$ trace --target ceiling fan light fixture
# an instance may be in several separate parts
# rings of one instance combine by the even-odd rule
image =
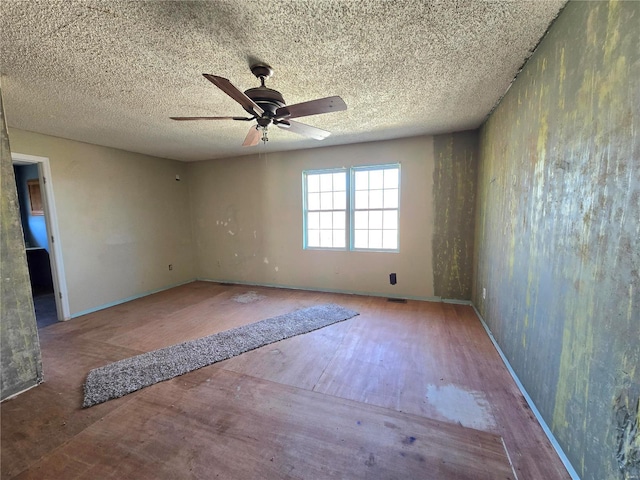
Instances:
[[[328,97],[290,105],[287,106],[281,93],[265,86],[265,79],[273,76],[273,69],[268,65],[259,63],[251,66],[251,71],[260,81],[261,85],[242,92],[227,79],[219,76],[208,74],[202,75],[239,104],[252,117],[169,117],[174,120],[203,120],[226,119],[247,121],[256,120],[257,125],[251,128],[244,141],[242,146],[253,146],[258,144],[260,140],[267,142],[267,127],[272,124],[289,131],[312,139],[323,140],[329,136],[330,132],[295,121],[290,121],[290,119],[339,111],[348,109],[345,103],[339,96]]]

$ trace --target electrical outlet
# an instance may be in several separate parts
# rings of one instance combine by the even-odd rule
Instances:
[[[483,300],[486,299],[486,289],[487,288],[483,287],[482,292],[482,296]]]
[[[174,265],[170,264],[169,263],[168,268],[170,271],[173,270],[173,266]]]

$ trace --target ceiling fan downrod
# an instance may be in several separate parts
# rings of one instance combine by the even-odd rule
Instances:
[[[265,80],[273,75],[274,71],[269,65],[263,64],[255,64],[250,67],[251,71],[260,81],[263,88],[265,85]]]

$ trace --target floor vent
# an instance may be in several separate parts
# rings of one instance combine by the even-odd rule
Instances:
[[[407,300],[406,299],[398,298],[387,298],[388,303],[389,302],[398,303],[402,303],[406,304],[407,302]]]
[[[221,282],[223,283],[219,283],[219,285],[226,286],[234,286],[237,284],[229,283]]]

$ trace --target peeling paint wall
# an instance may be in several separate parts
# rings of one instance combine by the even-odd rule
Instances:
[[[450,299],[471,300],[473,272],[473,247],[475,216],[475,201],[477,174],[478,144],[478,131],[468,131],[434,136],[434,178],[433,195],[434,211],[433,260],[434,291],[436,296]]]
[[[640,392],[640,32],[640,2],[569,2],[490,119],[481,129],[476,230],[476,269],[473,298],[508,359],[582,479],[639,479],[640,445],[638,438],[638,404]]]
[[[189,164],[191,209],[194,233],[197,278],[380,295],[424,298],[434,296],[431,246],[433,234],[433,137],[415,137],[405,139],[287,152],[262,154]],[[304,170],[381,164],[401,162],[400,253],[303,250],[302,174]],[[389,275],[397,272],[397,285],[389,285]]]
[[[42,381],[42,364],[36,322],[26,258],[24,240],[21,226],[16,186],[2,102],[2,96],[0,91],[0,191],[1,195],[0,230],[0,276],[1,280],[0,305],[0,399],[4,399],[23,390],[38,384]]]

